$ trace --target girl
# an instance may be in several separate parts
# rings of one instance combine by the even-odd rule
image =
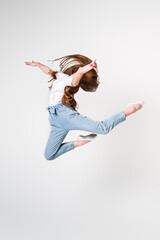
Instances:
[[[65,153],[75,148],[83,145],[89,142],[95,138],[99,134],[107,134],[111,130],[118,124],[126,120],[126,117],[133,113],[142,108],[144,101],[133,103],[128,104],[126,109],[115,114],[107,118],[102,121],[96,121],[91,119],[86,116],[81,115],[77,110],[77,103],[74,98],[74,94],[76,94],[81,87],[85,91],[92,92],[96,91],[100,83],[98,79],[98,72],[96,60],[93,61],[89,58],[83,55],[77,54],[72,55],[68,55],[51,61],[60,60],[60,71],[55,71],[44,65],[38,62],[25,62],[28,66],[38,67],[46,74],[50,75],[52,77],[50,81],[51,85],[49,88],[50,92],[49,99],[49,106],[45,108],[49,111],[49,120],[51,127],[50,133],[45,149],[44,153],[44,157],[48,160],[53,160]],[[64,142],[63,141],[70,130],[82,130],[94,133],[86,136],[79,135],[76,141]]]

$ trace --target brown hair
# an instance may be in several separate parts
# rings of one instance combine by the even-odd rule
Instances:
[[[84,74],[83,75],[79,82],[80,83],[76,86],[66,86],[64,89],[64,94],[62,98],[62,103],[65,105],[71,106],[74,110],[77,110],[77,103],[74,98],[74,94],[78,92],[80,86],[84,91],[93,92],[95,92],[99,85],[100,84],[98,75],[95,69],[91,69],[91,70]],[[89,58],[83,55],[77,54],[72,54],[74,55],[69,55],[59,58],[52,60],[52,64],[53,62],[61,59],[59,66],[60,66],[60,72],[62,72],[69,75],[76,73],[79,68],[84,66],[92,62],[93,61]],[[53,71],[51,75],[53,77],[49,82],[53,79],[56,79],[56,75],[57,71]],[[50,89],[53,87],[52,86],[48,88]]]

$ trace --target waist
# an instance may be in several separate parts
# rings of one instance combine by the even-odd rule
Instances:
[[[58,109],[62,107],[68,108],[72,110],[74,110],[73,107],[66,105],[65,105],[61,102],[59,103],[58,103],[54,105],[50,105],[47,107],[45,109],[52,113],[55,113],[56,111],[56,109]]]

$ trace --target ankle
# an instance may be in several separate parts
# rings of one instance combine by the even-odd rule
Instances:
[[[124,113],[126,117],[130,114],[125,110],[123,110]]]
[[[74,147],[75,149],[76,145],[76,141],[73,141]]]
[[[78,147],[78,144],[76,139],[74,142],[73,140],[74,148]]]

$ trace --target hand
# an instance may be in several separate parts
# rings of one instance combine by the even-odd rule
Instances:
[[[96,70],[98,72],[99,72],[97,66],[96,60],[94,60],[94,61],[90,63],[90,66]]]
[[[38,62],[33,61],[31,62],[26,62],[25,61],[26,65],[32,66],[36,67],[34,66],[38,66]]]

